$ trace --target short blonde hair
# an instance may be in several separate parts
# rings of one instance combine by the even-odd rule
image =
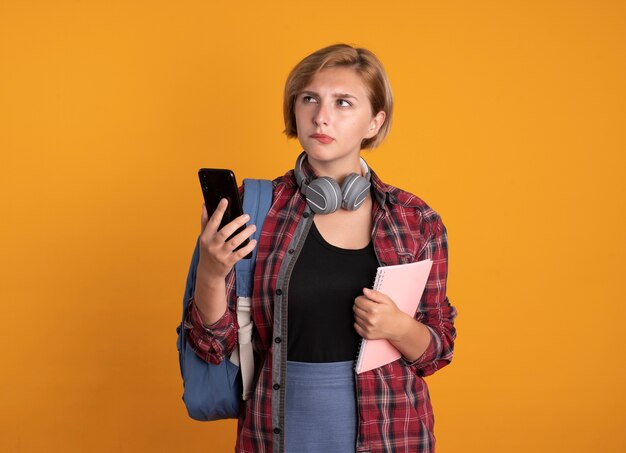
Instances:
[[[285,84],[283,108],[286,135],[291,138],[297,138],[297,128],[295,114],[295,99],[318,72],[328,68],[343,67],[353,68],[363,81],[367,89],[373,116],[381,111],[385,112],[385,121],[376,136],[363,140],[362,149],[375,148],[383,142],[390,130],[393,110],[393,99],[390,85],[382,64],[372,52],[366,49],[353,47],[346,44],[336,44],[321,49],[306,57],[296,65],[290,73]]]

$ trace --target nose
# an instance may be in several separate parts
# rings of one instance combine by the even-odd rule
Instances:
[[[317,126],[324,126],[328,124],[330,117],[330,112],[328,108],[324,102],[320,102],[313,116],[313,123]]]

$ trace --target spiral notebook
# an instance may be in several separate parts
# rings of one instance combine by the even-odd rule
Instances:
[[[425,260],[407,264],[378,267],[373,289],[388,295],[401,310],[413,317],[416,312],[432,267],[432,260]],[[362,339],[355,369],[357,374],[374,369],[399,359],[402,355],[391,343],[384,339],[376,340],[370,340]]]

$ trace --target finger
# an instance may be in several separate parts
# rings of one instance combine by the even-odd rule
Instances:
[[[356,314],[356,312],[361,313],[366,313],[367,311],[367,306],[366,302],[362,299],[361,298],[357,298],[353,306],[353,310]]]
[[[256,230],[256,225],[252,224],[252,225],[247,226],[244,230],[237,234],[227,241],[227,247],[231,248],[233,251],[253,235]]]
[[[366,312],[370,312],[374,310],[378,304],[379,303],[372,300],[371,300],[364,296],[360,296],[355,299],[355,303],[354,305],[359,308],[363,311]]]
[[[374,339],[375,336],[370,328],[367,327],[355,322],[354,324],[354,328],[358,335],[366,339]]]
[[[359,316],[360,315],[355,315],[355,317],[354,319],[356,324],[360,326],[363,329],[367,328],[365,327],[371,326],[371,324],[367,319],[367,318]]]
[[[233,253],[236,259],[235,263],[242,259],[246,256],[253,251],[257,244],[256,240],[253,239],[245,246]]]
[[[385,294],[381,292],[367,288],[364,288],[363,291],[364,296],[368,299],[374,302],[379,303],[388,303],[391,299]]]
[[[377,318],[378,314],[358,307],[356,307],[354,311],[354,317],[360,321],[361,325],[371,325],[373,321]]]
[[[243,214],[221,228],[218,232],[224,242],[231,236],[241,227],[245,225],[250,218],[248,214]]]
[[[353,307],[353,311],[355,319],[359,321],[362,326],[371,324],[371,320],[377,315],[368,310],[367,307],[364,308],[355,304]]]
[[[355,298],[355,303],[357,303],[360,305],[364,305],[369,302],[372,302],[365,296],[364,295],[360,295]]]
[[[221,199],[216,208],[209,218],[204,230],[202,231],[207,231],[211,235],[215,234],[218,230],[224,214],[226,210],[228,203],[227,199]]]

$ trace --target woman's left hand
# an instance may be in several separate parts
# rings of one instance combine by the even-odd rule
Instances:
[[[360,336],[368,340],[385,339],[392,341],[399,341],[410,327],[412,319],[405,313],[398,309],[393,300],[383,293],[373,290],[364,288],[364,295],[357,297],[354,304],[353,309],[355,317],[355,329]]]

